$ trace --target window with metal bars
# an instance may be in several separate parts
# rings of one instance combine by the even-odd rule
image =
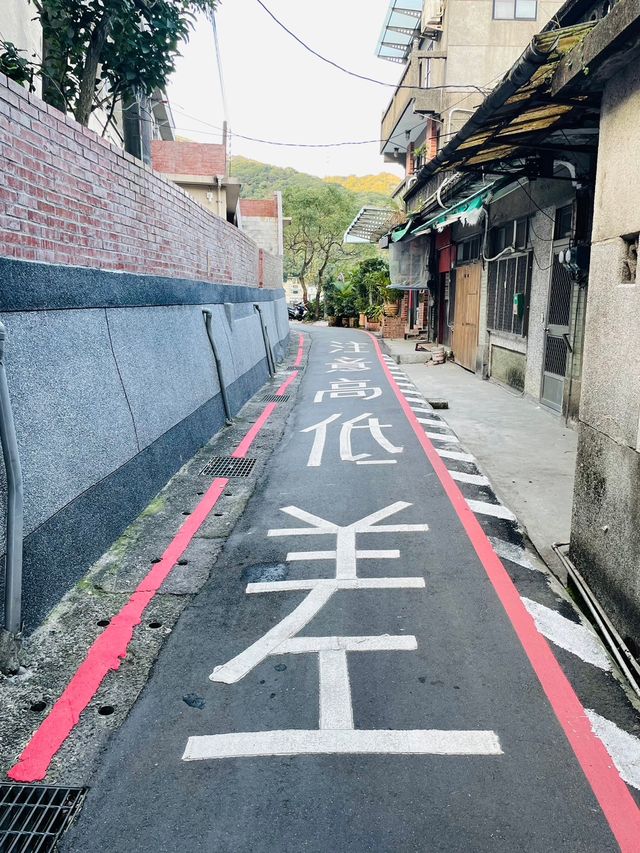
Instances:
[[[487,328],[496,331],[501,331],[523,336],[527,335],[527,309],[531,270],[531,253],[527,253],[490,262],[488,270]],[[521,294],[521,299],[515,298]]]

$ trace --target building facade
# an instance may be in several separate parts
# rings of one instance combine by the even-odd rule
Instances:
[[[151,145],[152,155],[152,165],[155,170],[184,189],[190,196],[209,211],[233,224],[237,222],[237,212],[240,189],[240,182],[236,179],[228,176],[226,143],[219,144],[176,141],[154,140]]]
[[[570,551],[572,570],[636,656],[640,651],[640,306],[637,284],[637,261],[640,218],[635,196],[640,160],[637,143],[640,108],[640,11],[631,0],[610,4],[568,0],[532,39],[461,127],[431,147],[427,160],[417,165],[400,190],[406,207],[405,221],[386,237],[405,280],[419,268],[428,302],[427,334],[450,347],[460,365],[511,386],[572,421],[579,433]]]

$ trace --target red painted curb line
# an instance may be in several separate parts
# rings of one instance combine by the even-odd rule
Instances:
[[[555,713],[617,841],[623,853],[637,853],[640,849],[640,810],[602,742],[594,733],[581,703],[544,637],[538,632],[533,619],[524,606],[512,581],[443,461],[417,421],[416,416],[403,396],[383,358],[377,338],[367,332],[374,344],[380,362],[391,386],[422,447],[454,508],[504,608]]]
[[[52,759],[78,722],[81,714],[89,704],[109,671],[118,669],[125,656],[135,628],[141,622],[144,611],[180,558],[230,482],[227,478],[216,478],[194,510],[185,521],[157,564],[146,575],[122,609],[111,619],[110,623],[90,647],[85,658],[41,725],[34,733],[16,763],[7,774],[10,779],[21,782],[35,782],[44,779]],[[264,410],[232,455],[233,458],[244,458],[253,441],[276,407],[272,402]]]
[[[301,334],[299,334],[298,349],[296,359],[294,362],[294,367],[300,367],[302,363],[304,347],[304,336]]]
[[[267,405],[259,417],[247,433],[242,441],[231,455],[232,458],[244,458],[253,442],[265,423],[278,405],[274,402]]]
[[[289,386],[297,377],[299,372],[297,370],[292,373],[290,377],[288,377],[276,391],[276,395],[280,395],[284,394]]]

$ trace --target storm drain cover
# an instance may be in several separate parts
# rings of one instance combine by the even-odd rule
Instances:
[[[250,475],[255,464],[256,460],[252,458],[214,457],[200,470],[200,475],[219,477],[225,477],[229,478],[238,477],[246,478]]]
[[[4,853],[47,853],[55,850],[56,843],[69,827],[81,808],[86,792],[86,788],[74,788],[54,786],[0,783],[0,850]]]
[[[283,394],[271,393],[265,395],[262,399],[266,402],[270,401],[273,402],[285,402],[289,400],[289,394]]]

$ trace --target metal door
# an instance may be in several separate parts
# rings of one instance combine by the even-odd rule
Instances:
[[[570,361],[568,357],[571,350],[569,335],[573,286],[573,280],[567,268],[558,261],[558,252],[554,251],[546,327],[542,390],[542,402],[557,411],[562,412],[564,383]]]
[[[456,268],[456,283],[455,316],[453,327],[453,348],[455,361],[462,366],[475,372],[478,341],[482,263],[478,262]]]

